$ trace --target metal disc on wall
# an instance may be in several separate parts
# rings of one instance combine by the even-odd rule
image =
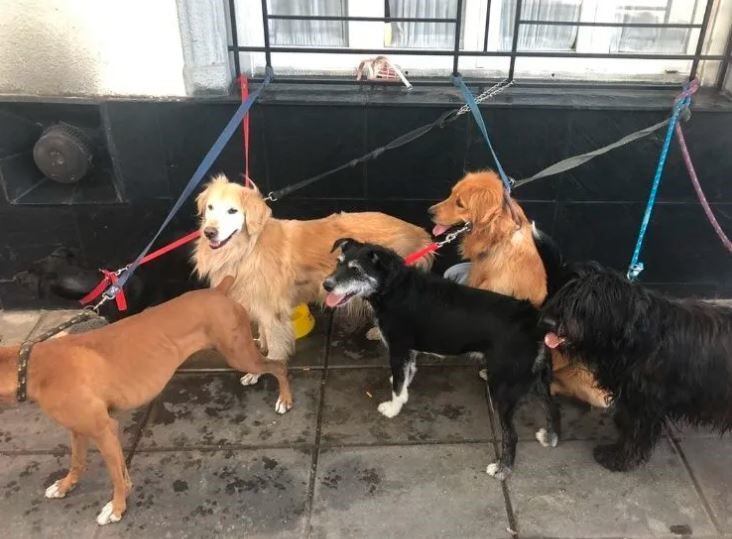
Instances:
[[[60,183],[68,184],[77,182],[87,175],[92,165],[93,157],[92,145],[84,133],[79,129],[68,124],[60,123],[45,129],[33,148],[33,156],[36,166],[49,178]]]

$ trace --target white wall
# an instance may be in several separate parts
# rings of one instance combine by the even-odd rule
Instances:
[[[183,75],[183,57],[175,0],[0,0],[0,94],[11,94],[59,96],[64,95],[115,95],[186,96]]]

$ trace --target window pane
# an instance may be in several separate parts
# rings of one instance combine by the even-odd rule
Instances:
[[[344,21],[280,20],[270,20],[270,40],[272,45],[293,46],[331,46],[338,47],[347,46],[347,25]],[[268,0],[269,15],[345,16],[347,12],[346,7],[346,0]]]
[[[622,28],[617,31],[611,47],[611,52],[646,52],[668,54],[682,54],[687,52],[691,35],[691,29],[675,28]],[[640,1],[636,0],[630,5],[621,5],[616,8],[615,21],[627,23],[653,23],[660,24],[672,22],[691,23],[693,19],[694,1],[677,2],[676,6],[669,0],[650,0]],[[682,19],[674,22],[671,17],[673,7],[679,14],[679,7],[687,7],[691,9],[683,9]]]
[[[517,50],[546,50],[569,51],[575,50],[578,28],[574,26],[538,25],[520,25]],[[523,0],[522,6],[521,20],[579,21],[582,4],[582,0]],[[500,50],[511,50],[512,45],[517,0],[502,0]]]
[[[388,33],[385,37],[385,46],[397,48],[415,48],[450,49],[454,48],[455,32],[455,23],[438,23],[394,22],[390,23],[391,37]],[[434,18],[455,18],[457,10],[457,0],[387,0],[386,4],[388,16],[395,17]]]

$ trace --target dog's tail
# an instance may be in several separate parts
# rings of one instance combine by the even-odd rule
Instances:
[[[224,279],[214,288],[218,291],[224,294],[227,294],[236,279],[230,275],[223,278]]]

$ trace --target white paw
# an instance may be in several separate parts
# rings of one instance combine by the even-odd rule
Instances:
[[[50,499],[57,498],[61,498],[65,497],[66,493],[65,492],[61,492],[60,487],[61,480],[58,480],[48,487],[45,492],[45,497]]]
[[[288,405],[280,398],[279,397],[276,403],[275,408],[276,413],[280,414],[284,414],[291,409],[292,405]]]
[[[511,469],[502,465],[500,462],[495,462],[488,465],[485,472],[492,476],[501,481],[505,480],[511,473]]]
[[[388,418],[392,418],[399,414],[402,406],[401,402],[392,400],[383,402],[378,405],[378,411],[386,417]]]
[[[261,375],[253,374],[246,374],[240,379],[241,384],[245,386],[254,385],[257,383]]]
[[[539,443],[544,447],[556,447],[558,443],[558,436],[555,432],[551,432],[551,433],[544,428],[540,428],[535,434],[535,436]]]
[[[110,501],[104,506],[102,510],[97,517],[96,521],[100,525],[105,525],[111,523],[117,522],[121,520],[121,516],[114,515],[112,502]]]
[[[375,341],[383,340],[383,338],[380,330],[378,326],[375,326],[371,328],[366,332],[366,337],[368,340]]]
[[[480,369],[478,375],[479,377],[484,380],[487,381],[488,379],[487,369]]]

